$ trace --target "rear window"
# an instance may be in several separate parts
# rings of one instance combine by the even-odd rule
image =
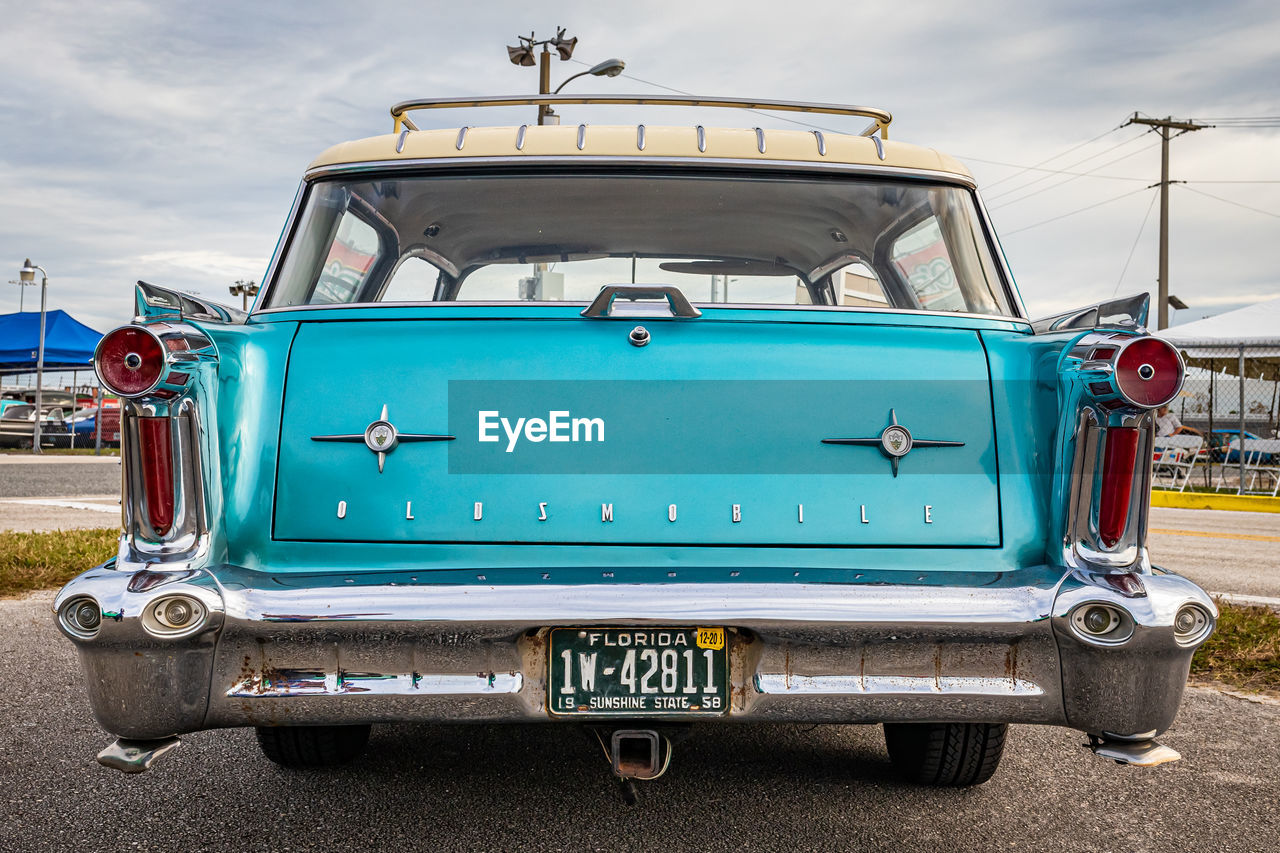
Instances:
[[[401,177],[385,180],[328,180],[312,185],[266,307],[338,304],[450,302],[588,302],[608,284],[674,285],[696,304],[817,305],[902,308],[1007,315],[1012,312],[969,190],[950,186],[845,178],[806,179],[739,175],[538,173]]]

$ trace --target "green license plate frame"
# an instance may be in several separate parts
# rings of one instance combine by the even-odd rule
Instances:
[[[561,627],[550,629],[548,641],[547,711],[554,717],[697,717],[720,716],[728,713],[729,685],[728,630],[719,626],[677,627]]]

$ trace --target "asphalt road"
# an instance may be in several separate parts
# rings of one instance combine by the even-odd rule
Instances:
[[[1163,741],[1184,754],[1184,761],[1152,769],[1123,767],[1090,755],[1079,733],[1057,728],[1013,726],[1003,765],[990,783],[972,790],[929,790],[894,782],[878,726],[702,728],[676,750],[667,775],[641,787],[638,806],[624,807],[599,747],[571,726],[455,727],[404,724],[376,727],[366,756],[344,769],[321,772],[284,772],[262,758],[248,729],[195,733],[144,775],[129,777],[98,767],[92,758],[108,739],[92,721],[72,647],[53,628],[48,597],[0,603],[0,851],[350,850],[535,851],[719,850],[728,847],[757,851],[833,850],[1280,851],[1280,704],[1259,704],[1199,688],[1189,689],[1181,714]]]
[[[120,490],[120,462],[118,457],[103,457],[81,462],[86,457],[50,456],[43,460],[34,462],[26,456],[3,454],[0,458],[0,498],[13,497],[28,497],[118,494]]]
[[[1280,598],[1280,513],[1153,508],[1150,519],[1148,545],[1153,563],[1188,577],[1209,590]]]

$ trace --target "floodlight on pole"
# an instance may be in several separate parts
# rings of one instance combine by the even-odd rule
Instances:
[[[229,291],[231,295],[238,295],[242,296],[242,309],[248,311],[248,301],[249,297],[256,296],[259,291],[259,285],[254,281],[237,280],[233,285],[229,286]]]
[[[36,373],[36,390],[32,450],[33,454],[40,454],[42,434],[41,426],[42,408],[42,377],[44,366],[46,319],[47,274],[43,268],[38,265],[33,265],[28,257],[19,271],[19,280],[22,285],[34,284],[36,271],[40,272],[42,277],[41,290],[41,301]]]
[[[571,59],[577,42],[577,37],[565,37],[565,28],[558,27],[554,38],[538,40],[534,31],[528,36],[518,36],[518,46],[507,46],[509,61],[518,66],[539,68],[539,94],[552,94],[550,85],[551,51],[553,46],[560,60],[565,61]],[[594,66],[589,70],[572,75],[553,91],[557,93],[570,81],[584,75],[615,77],[623,71],[625,64],[622,60],[613,58]],[[559,118],[549,105],[538,105],[537,124],[559,124]],[[534,58],[538,47],[543,48]]]

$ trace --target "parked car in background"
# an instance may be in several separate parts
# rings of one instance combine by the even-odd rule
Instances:
[[[17,448],[31,448],[34,443],[35,421],[35,405],[22,403],[5,407],[0,414],[0,447]],[[66,443],[69,430],[60,407],[44,407],[44,416],[41,423],[41,447],[55,447]]]
[[[98,443],[97,424],[99,408],[83,408],[64,421],[68,429],[67,435],[60,437],[59,446],[93,447]],[[120,438],[120,409],[116,407],[102,408],[102,430],[100,438],[103,447],[118,447]]]
[[[861,107],[673,97],[607,98],[609,104],[807,111],[872,122],[863,134],[690,126],[523,126],[417,130],[415,109],[582,102],[550,96],[412,102],[394,107],[395,133],[332,147],[310,166],[252,315],[140,282],[133,323],[106,334],[94,360],[101,380],[123,399],[124,524],[117,557],[69,582],[53,604],[60,630],[78,647],[92,709],[115,740],[98,759],[123,771],[143,771],[185,731],[252,726],[265,757],[289,768],[333,766],[361,753],[373,724],[403,721],[527,722],[592,726],[621,779],[654,779],[668,769],[673,739],[696,723],[879,723],[895,768],[921,785],[981,784],[997,769],[1010,723],[1063,725],[1086,733],[1097,755],[1146,766],[1179,757],[1154,739],[1175,720],[1193,653],[1215,627],[1215,603],[1190,580],[1154,568],[1146,548],[1155,408],[1177,396],[1185,373],[1178,350],[1146,332],[1146,294],[1030,321],[968,170],[936,149],[888,141],[889,112]]]
[[[1239,464],[1240,429],[1216,428],[1207,434],[1208,451],[1212,461],[1230,464]],[[1272,464],[1271,454],[1263,454],[1261,458],[1253,461],[1263,464]],[[1264,437],[1245,429],[1244,434],[1245,439],[1260,439]]]

